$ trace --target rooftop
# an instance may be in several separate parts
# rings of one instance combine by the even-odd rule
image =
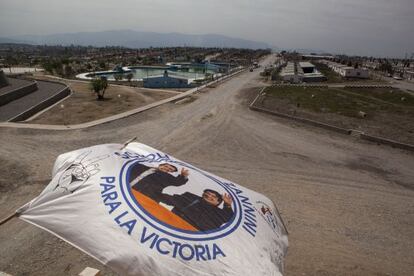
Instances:
[[[299,66],[303,68],[304,67],[315,67],[312,63],[308,62],[299,62]]]

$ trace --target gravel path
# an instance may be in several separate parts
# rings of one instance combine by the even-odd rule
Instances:
[[[363,142],[353,138],[293,123],[249,110],[247,106],[250,100],[254,98],[260,85],[257,71],[241,74],[206,92],[199,93],[195,101],[181,105],[167,104],[133,116],[84,130],[58,131],[0,128],[0,138],[3,142],[0,147],[0,218],[4,216],[35,196],[42,190],[49,180],[53,163],[59,153],[100,143],[123,142],[134,136],[138,136],[138,140],[206,170],[267,195],[277,204],[288,227],[290,246],[285,269],[286,275],[410,275],[414,269],[413,253],[414,243],[414,154],[387,147]],[[0,228],[0,270],[17,275],[76,275],[87,265],[105,270],[103,275],[111,275],[110,271],[91,258],[49,234],[17,219],[15,219]]]

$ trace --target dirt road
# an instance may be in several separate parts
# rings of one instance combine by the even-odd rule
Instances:
[[[38,194],[49,180],[53,163],[58,154],[81,147],[110,142],[122,142],[137,135],[139,141],[165,151],[178,158],[267,195],[277,204],[288,227],[290,247],[285,269],[286,275],[410,275],[414,269],[414,154],[383,146],[378,146],[322,130],[296,124],[248,110],[248,101],[256,95],[259,86],[258,71],[244,73],[206,92],[198,94],[195,101],[183,105],[168,104],[140,114],[85,130],[67,131],[26,130],[22,129],[1,129],[0,165],[0,217],[4,216]],[[0,270],[16,275],[76,275],[86,266],[102,268],[96,261],[47,233],[16,219],[0,228]],[[104,269],[105,275],[110,275],[109,269]]]

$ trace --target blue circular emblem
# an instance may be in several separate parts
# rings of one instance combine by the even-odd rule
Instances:
[[[150,164],[156,166],[162,163],[157,161],[145,162],[135,160],[131,160],[124,164],[120,172],[119,182],[122,195],[125,201],[133,213],[137,215],[140,219],[150,226],[167,235],[184,240],[197,241],[203,241],[219,239],[230,234],[238,228],[242,219],[242,212],[241,203],[234,191],[228,188],[226,184],[213,176],[186,163],[180,161],[168,160],[168,163],[189,170],[190,174],[189,179],[193,175],[197,175],[197,179],[202,179],[204,184],[205,183],[209,184],[207,188],[216,187],[221,190],[224,191],[231,197],[232,201],[231,205],[232,215],[227,221],[216,228],[205,230],[197,230],[193,231],[181,229],[165,222],[151,214],[136,197],[131,186],[131,173],[134,168],[142,163]]]

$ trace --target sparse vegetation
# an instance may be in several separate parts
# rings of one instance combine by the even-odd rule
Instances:
[[[332,83],[341,83],[345,81],[341,76],[330,69],[326,64],[315,62],[313,62],[313,63],[318,71],[320,71],[323,75],[327,77],[327,81],[325,82]]]
[[[308,118],[346,128],[356,129],[364,131],[370,134],[410,143],[414,145],[414,96],[410,94],[394,88],[327,88],[297,87],[287,86],[285,87],[272,87],[265,90],[266,95],[259,104],[268,109],[301,117]]]
[[[100,119],[117,114],[161,100],[169,97],[173,94],[164,92],[125,86],[107,86],[106,92],[105,101],[97,101],[95,96],[91,92],[90,83],[78,82],[69,80],[71,88],[74,92],[71,97],[64,100],[64,110],[58,105],[53,107],[30,122],[38,124],[78,124]]]
[[[267,95],[281,99],[286,100],[291,104],[306,109],[316,112],[335,113],[351,117],[359,117],[358,112],[361,110],[368,113],[386,111],[390,111],[398,113],[405,113],[409,112],[414,118],[414,96],[394,88],[378,88],[374,89],[364,88],[354,88],[350,89],[336,88],[287,87],[276,87],[270,88],[265,91]]]

